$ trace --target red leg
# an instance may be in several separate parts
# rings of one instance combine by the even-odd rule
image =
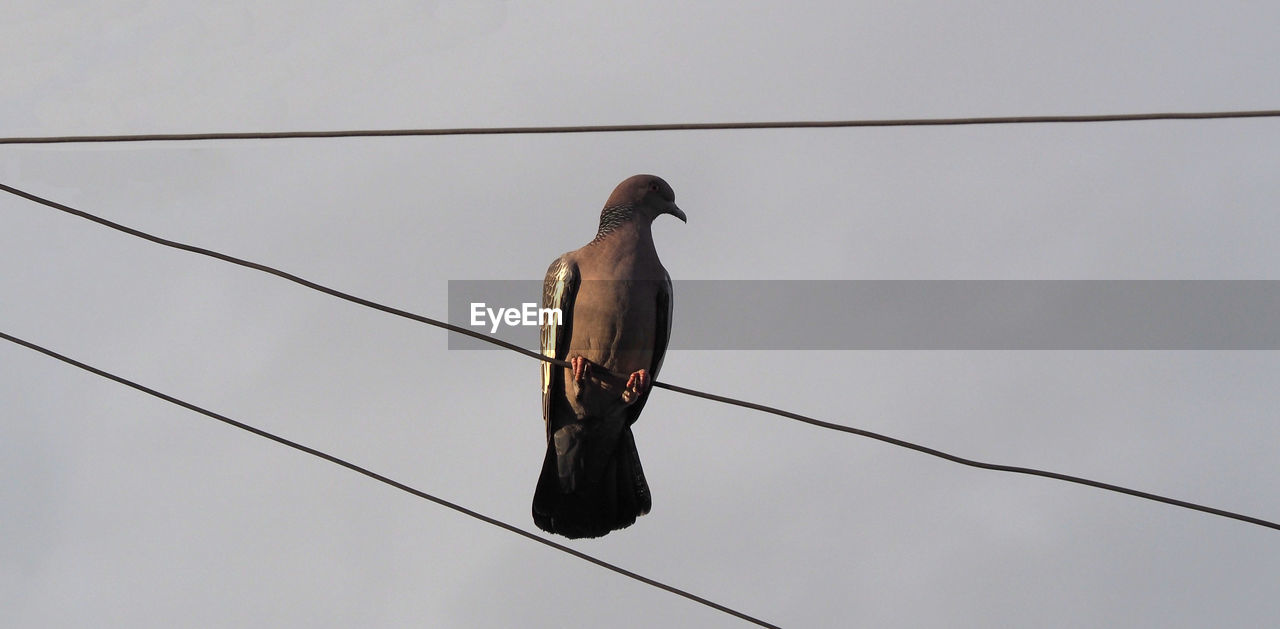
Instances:
[[[586,378],[590,373],[591,369],[591,363],[581,355],[576,355],[570,358],[574,378],[575,382],[579,384],[583,383]]]
[[[622,395],[622,399],[624,403],[629,404],[633,403],[649,390],[652,384],[648,370],[641,369],[632,373],[628,379],[625,390]]]

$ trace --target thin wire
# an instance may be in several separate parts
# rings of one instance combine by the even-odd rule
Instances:
[[[1075,476],[1030,468],[980,462],[882,434],[829,422],[768,406],[661,382],[653,381],[652,386],[683,394],[772,414],[820,427],[874,439],[964,465],[983,469],[1039,476],[1098,488],[1280,530],[1280,523],[1120,486]],[[161,238],[0,183],[0,189],[35,202],[162,245],[196,253],[277,276],[336,297],[385,312],[459,333],[512,350],[529,357],[568,368],[568,363],[462,327],[374,302],[323,286],[277,269],[210,250]],[[621,374],[610,374],[621,380]]]
[[[1256,110],[1197,112],[1167,112],[1124,114],[967,117],[903,119],[885,119],[695,123],[490,127],[336,130],[320,131],[230,132],[8,137],[0,138],[0,144],[38,144],[223,140],[427,136],[474,135],[590,133],[662,131],[777,129],[975,125],[1049,123],[1075,123],[1280,117],[1280,110]]]
[[[127,234],[165,246],[202,255],[276,276],[326,294],[370,308],[482,340],[525,355],[565,367],[571,366],[568,361],[556,360],[514,344],[462,327],[382,304],[324,286],[269,266],[241,259],[215,251],[159,237],[35,195],[0,183],[0,190],[96,223]]]
[[[1116,485],[1075,476],[1030,468],[989,463],[969,459],[907,441],[865,430],[832,423],[776,408],[663,383],[654,383],[659,387],[683,394],[772,414],[820,427],[870,438],[964,465],[983,469],[1045,477],[1111,491],[1246,522],[1273,529],[1280,530],[1280,524],[1258,518]]]
[[[763,627],[777,628],[777,626],[681,589],[644,576],[498,520],[410,486],[338,457],[209,410],[84,363],[31,342],[0,331],[0,338],[25,347],[102,377],[264,438],[281,444],[348,469],[403,491],[558,550],[630,578],[688,599]]]

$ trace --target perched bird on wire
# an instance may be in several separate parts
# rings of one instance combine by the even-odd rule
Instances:
[[[532,505],[533,519],[542,530],[572,538],[597,537],[628,526],[651,508],[651,498],[631,429],[644,406],[665,354],[671,330],[672,289],[669,275],[658,259],[651,233],[651,222],[664,213],[688,222],[684,213],[675,203],[673,189],[660,177],[636,174],[619,184],[604,204],[596,237],[582,248],[560,256],[551,264],[544,282],[543,307],[560,309],[561,320],[547,319],[541,327],[542,354],[572,363],[571,369],[542,363],[542,391],[547,450]]]

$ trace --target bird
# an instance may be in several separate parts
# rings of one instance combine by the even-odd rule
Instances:
[[[669,274],[658,259],[650,226],[657,217],[668,213],[687,224],[686,214],[676,205],[672,187],[658,176],[642,174],[627,178],[615,188],[602,209],[596,236],[581,248],[561,255],[549,267],[543,285],[542,307],[560,310],[560,318],[546,317],[540,329],[540,346],[544,356],[570,363],[570,368],[543,361],[541,378],[546,450],[532,505],[534,523],[544,531],[570,538],[595,538],[629,526],[651,509],[651,498],[631,427],[640,415],[662,363],[670,336],[672,315],[672,287]]]

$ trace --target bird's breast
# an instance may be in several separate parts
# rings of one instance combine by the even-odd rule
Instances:
[[[571,351],[620,374],[628,374],[636,370],[650,368],[656,339],[658,282],[654,280],[597,280],[582,280],[574,309],[574,323],[570,343]]]

